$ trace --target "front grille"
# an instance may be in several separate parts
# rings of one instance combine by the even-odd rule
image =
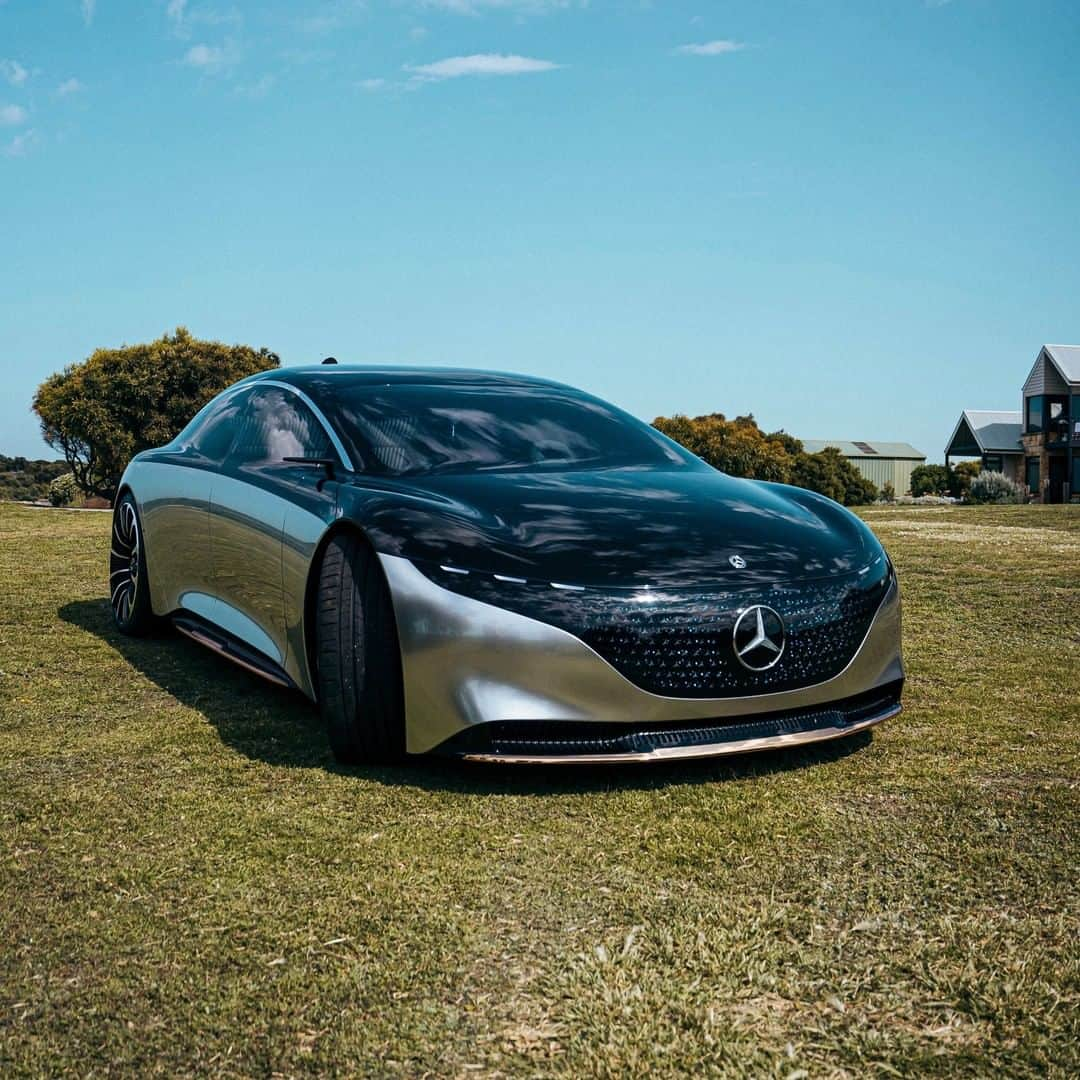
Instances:
[[[899,680],[886,686],[827,705],[761,715],[752,718],[645,725],[592,723],[571,721],[507,721],[476,725],[459,733],[441,746],[438,752],[455,755],[491,755],[513,757],[565,757],[648,753],[660,749],[683,749],[760,739],[797,734],[842,730],[872,718],[887,715],[899,706],[903,682]]]
[[[691,698],[723,698],[798,689],[834,678],[849,664],[865,637],[891,582],[891,569],[884,558],[866,574],[797,584],[756,585],[708,591],[650,592],[643,590],[590,589],[568,593],[537,582],[506,584],[478,574],[458,575],[427,571],[445,587],[566,630],[581,639],[637,687],[660,696]],[[737,660],[733,646],[733,628],[741,612],[758,603],[773,608],[783,619],[786,632],[785,651],[777,664],[765,671],[750,671]]]
[[[775,588],[748,594],[695,596],[673,609],[639,606],[610,611],[602,623],[585,628],[579,636],[639,688],[661,695],[685,697],[721,697],[801,688],[832,678],[845,668],[864,639],[884,591],[830,582],[797,588]],[[736,659],[732,644],[733,626],[740,612],[753,604],[764,604],[779,612],[786,626],[786,645],[779,663],[764,672],[749,671]]]

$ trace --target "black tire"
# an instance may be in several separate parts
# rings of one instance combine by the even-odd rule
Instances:
[[[142,527],[136,502],[130,493],[125,493],[117,502],[114,508],[109,566],[109,585],[110,603],[116,628],[128,636],[143,636],[152,632],[156,624],[151,605]]]
[[[360,535],[343,531],[332,537],[322,557],[316,602],[317,666],[320,704],[334,756],[344,764],[400,762],[405,754],[404,708],[400,653],[390,593],[376,555]]]

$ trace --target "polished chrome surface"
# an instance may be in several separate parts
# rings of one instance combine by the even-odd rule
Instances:
[[[178,608],[185,607],[211,619],[216,605],[212,585],[212,566],[208,514],[211,487],[216,474],[169,463],[135,460],[125,472],[122,483],[132,491],[138,505],[143,527],[143,569],[150,582],[151,607],[155,614],[164,615]]]
[[[846,737],[872,727],[899,714],[902,706],[893,705],[879,714],[848,725],[689,747],[661,747],[642,753],[631,752],[604,754],[555,755],[518,755],[489,753],[473,753],[462,755],[466,760],[489,763],[540,765],[544,764],[597,765],[656,762],[714,757],[787,748]]]
[[[152,610],[160,616],[186,610],[222,628],[283,667],[304,694],[316,696],[305,647],[303,619],[308,577],[317,546],[335,517],[335,484],[317,490],[318,471],[313,469],[310,481],[299,494],[276,494],[224,474],[167,463],[136,460],[125,471],[123,483],[135,496],[143,521],[142,565],[148,569]],[[211,495],[215,500],[211,543]]]
[[[736,659],[748,670],[758,672],[767,670],[777,664],[783,656],[786,642],[786,635],[783,619],[773,608],[762,605],[754,605],[741,613],[735,623],[733,631],[733,642]],[[768,656],[765,663],[758,664],[751,661],[751,654],[763,649]],[[745,641],[740,641],[744,623],[749,626],[750,638]]]
[[[433,582],[405,558],[379,554],[392,594],[402,655],[409,752],[426,752],[471,724],[502,720],[583,720],[607,722],[655,722],[745,716],[828,703],[902,678],[899,592],[893,583],[854,658],[840,674],[825,682],[797,690],[715,699],[662,697],[637,688],[575,635],[528,617],[448,591]]]
[[[289,502],[281,496],[227,475],[217,474],[214,479],[210,508],[210,532],[213,567],[213,590],[220,603],[214,622],[283,667],[287,652],[282,574],[282,535]]]

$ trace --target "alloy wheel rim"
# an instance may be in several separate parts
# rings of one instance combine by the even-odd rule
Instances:
[[[114,518],[110,563],[110,576],[111,604],[116,620],[126,622],[131,616],[134,606],[140,574],[140,541],[138,525],[134,507],[130,502],[124,501]]]

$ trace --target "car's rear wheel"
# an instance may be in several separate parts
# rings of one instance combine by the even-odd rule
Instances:
[[[133,636],[143,636],[153,629],[155,621],[151,606],[141,523],[136,503],[131,493],[125,493],[117,502],[114,509],[110,556],[110,574],[109,578],[110,602],[115,624],[122,633]]]
[[[321,563],[317,597],[317,665],[320,702],[332,750],[337,760],[348,763],[387,763],[400,760],[405,754],[404,710],[400,654],[390,593],[376,555],[360,535],[343,531],[330,539]]]

